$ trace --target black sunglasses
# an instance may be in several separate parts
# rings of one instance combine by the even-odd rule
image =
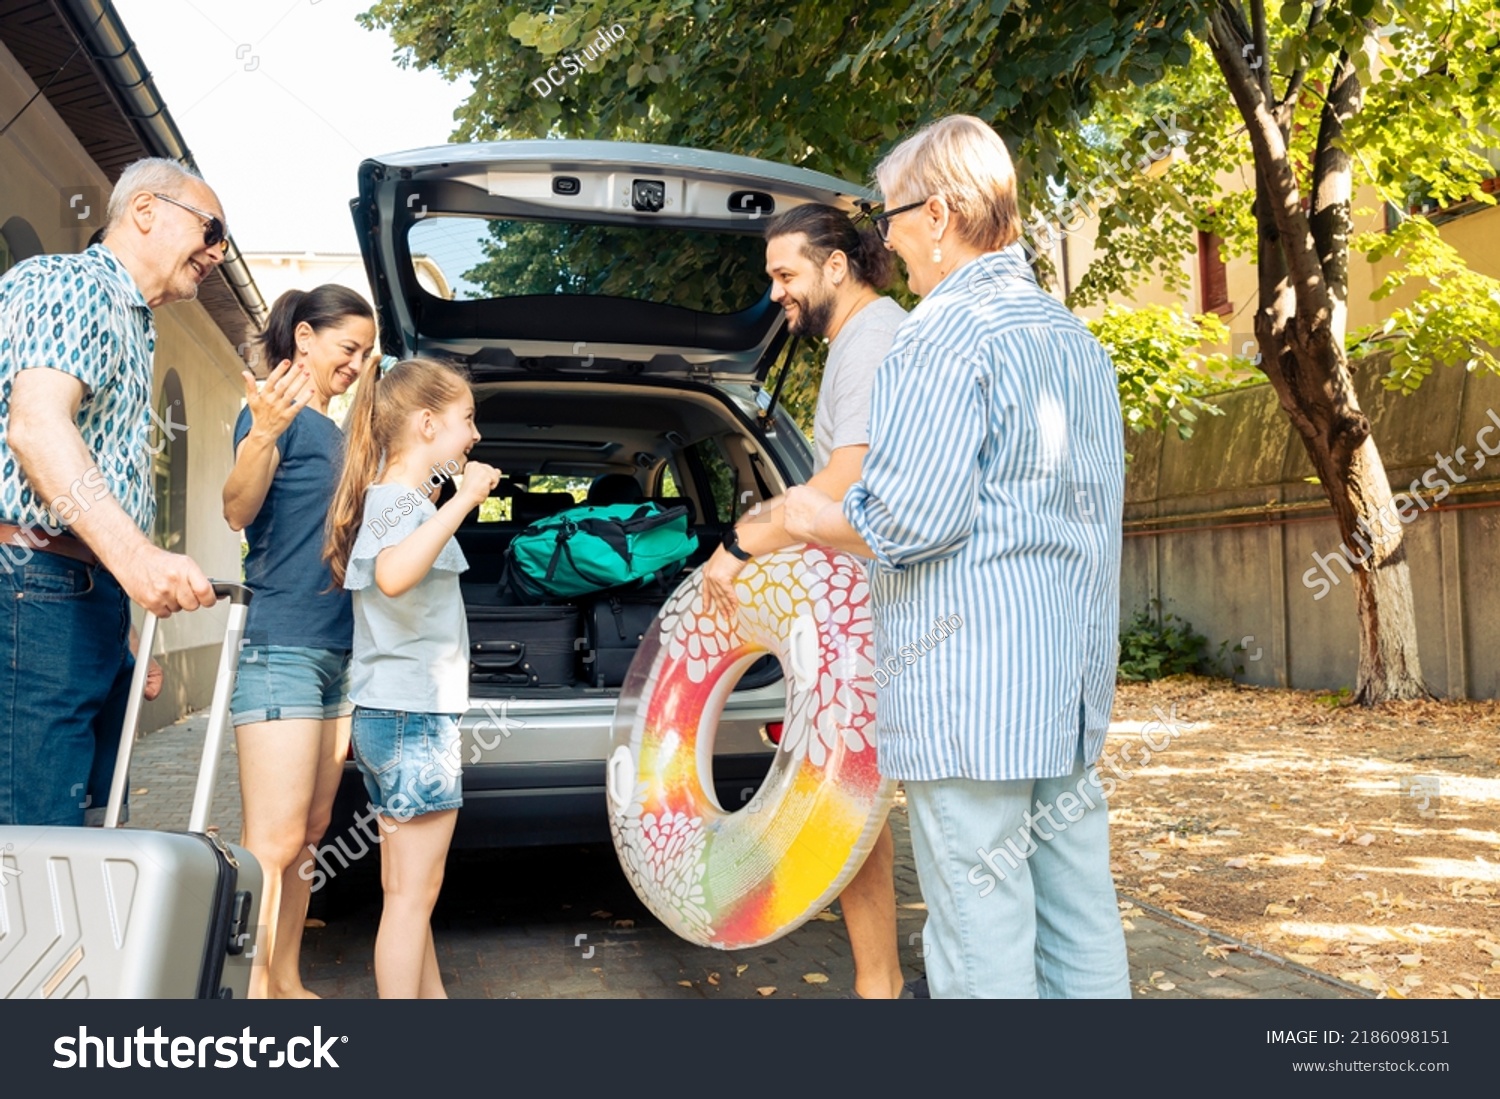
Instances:
[[[888,241],[889,220],[898,214],[922,207],[926,204],[927,198],[923,200],[909,204],[878,214],[870,214],[867,207],[865,212],[870,218],[883,242]]]
[[[153,197],[161,199],[191,212],[205,220],[203,243],[208,247],[218,247],[221,254],[227,253],[229,245],[224,226],[218,217],[164,194],[153,192]]]

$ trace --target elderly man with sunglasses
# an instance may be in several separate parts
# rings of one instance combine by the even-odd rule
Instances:
[[[222,212],[215,194],[195,173],[172,161],[152,158],[127,166],[111,196],[102,240],[79,254],[43,255],[19,263],[0,280],[0,669],[0,824],[74,825],[98,822],[106,802],[133,664],[128,600],[161,617],[214,603],[211,584],[192,559],[154,546],[144,533],[154,524],[155,498],[147,445],[156,335],[152,309],[193,298],[228,250]],[[160,690],[160,671],[153,668],[147,696]]]

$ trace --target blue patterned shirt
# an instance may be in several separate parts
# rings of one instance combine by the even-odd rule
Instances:
[[[107,248],[96,244],[80,254],[43,255],[23,261],[0,278],[0,520],[27,525],[63,526],[47,506],[52,503],[67,517],[86,509],[109,492],[144,532],[154,523],[155,505],[148,440],[153,359],[156,337],[152,311],[130,274]],[[69,502],[40,500],[21,469],[8,441],[11,389],[18,370],[49,367],[77,378],[87,388],[75,423],[102,476],[102,484],[86,479],[73,490]]]
[[[876,555],[869,571],[878,668],[877,722],[881,770],[895,778],[1005,780],[1066,776],[1072,770],[1082,733],[1086,762],[1098,760],[1112,704],[1118,644],[1118,602],[1124,478],[1123,426],[1115,372],[1108,355],[1080,321],[1038,287],[1019,246],[982,256],[946,277],[913,311],[877,372],[872,397],[870,444],[861,479],[844,498],[844,514]]]

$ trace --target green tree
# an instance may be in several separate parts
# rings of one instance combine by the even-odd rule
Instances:
[[[1353,236],[1353,198],[1358,180],[1404,209],[1413,192],[1438,203],[1490,200],[1479,184],[1494,171],[1479,153],[1496,130],[1492,90],[1500,73],[1496,14],[1490,0],[1290,0],[1277,6],[1234,0],[1080,0],[1052,9],[1006,0],[877,0],[869,5],[640,0],[624,15],[602,0],[547,6],[420,0],[379,0],[361,19],[391,30],[406,62],[474,79],[475,91],[459,114],[458,139],[558,136],[646,140],[738,151],[859,180],[892,142],[934,116],[966,111],[991,120],[1015,152],[1041,270],[1048,271],[1047,242],[1082,219],[1096,219],[1100,257],[1076,279],[1062,271],[1073,302],[1103,301],[1153,279],[1178,289],[1199,229],[1217,232],[1229,253],[1255,256],[1259,291],[1254,321],[1261,368],[1308,452],[1346,543],[1371,530],[1372,551],[1353,577],[1361,629],[1357,698],[1365,703],[1424,694],[1402,533],[1381,523],[1392,502],[1388,480],[1352,383],[1346,343],[1350,251],[1401,256],[1408,264],[1381,292],[1409,276],[1426,287],[1383,334],[1398,343],[1388,384],[1410,390],[1435,360],[1492,368],[1500,287],[1468,270],[1418,218],[1390,234]],[[618,20],[625,36],[561,88],[532,83]],[[1182,356],[1121,361],[1122,388],[1162,402],[1152,371],[1186,369]],[[1115,350],[1149,348],[1161,315],[1114,316]],[[1184,427],[1178,408],[1193,410],[1193,385],[1167,374],[1166,421]]]

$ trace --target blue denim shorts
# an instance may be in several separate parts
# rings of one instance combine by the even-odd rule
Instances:
[[[354,711],[351,739],[355,761],[361,773],[372,807],[400,822],[422,814],[462,807],[462,771],[459,715],[373,709],[357,706]]]
[[[300,719],[326,720],[349,715],[354,705],[348,700],[350,655],[348,650],[268,645],[245,645],[241,649],[231,704],[232,724],[236,726],[270,721]]]

